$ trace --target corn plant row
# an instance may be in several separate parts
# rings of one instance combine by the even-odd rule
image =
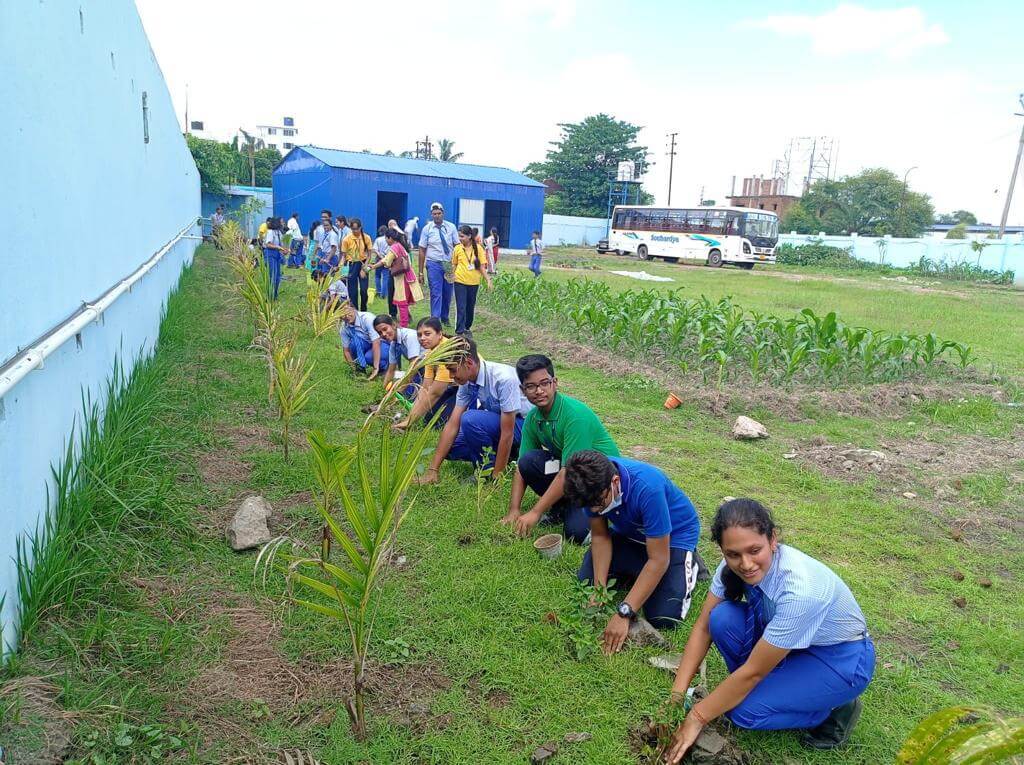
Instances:
[[[571,330],[578,338],[599,341],[612,350],[673,360],[684,372],[699,371],[705,379],[763,382],[837,384],[850,381],[880,382],[897,380],[948,361],[963,370],[975,360],[970,346],[940,338],[933,333],[883,332],[845,324],[832,311],[822,317],[807,307],[794,316],[786,318],[745,310],[726,297],[714,302],[705,296],[686,299],[677,291],[650,290],[614,292],[606,283],[577,278],[565,283],[551,282],[508,272],[497,279],[490,301],[505,311],[542,320]]]

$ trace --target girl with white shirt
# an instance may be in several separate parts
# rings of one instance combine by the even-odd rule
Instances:
[[[724,714],[738,727],[763,730],[804,729],[803,744],[811,748],[828,749],[846,744],[861,712],[860,696],[874,676],[875,650],[862,612],[848,586],[829,567],[794,548],[780,543],[770,511],[753,499],[733,499],[718,507],[710,535],[724,552],[699,617],[690,634],[672,688],[672,701],[681,701],[713,642],[731,674],[707,697],[695,703],[676,732],[666,762],[678,764],[708,722]]]
[[[268,228],[263,243],[263,255],[269,271],[272,288],[272,296],[275,301],[278,297],[279,287],[281,279],[281,267],[284,261],[284,255],[289,251],[282,243],[282,223],[280,218],[273,218],[268,223]]]

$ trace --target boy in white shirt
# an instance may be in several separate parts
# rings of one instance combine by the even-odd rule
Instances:
[[[531,256],[531,260],[529,270],[535,274],[535,277],[539,277],[541,272],[541,262],[543,254],[543,244],[541,240],[541,235],[539,231],[533,231],[529,249]]]

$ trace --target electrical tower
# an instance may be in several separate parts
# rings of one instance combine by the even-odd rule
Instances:
[[[415,158],[422,159],[433,159],[432,148],[432,144],[428,136],[425,136],[424,140],[416,142]]]
[[[667,205],[671,207],[671,202],[674,162],[674,158],[676,155],[676,139],[679,132],[672,132],[666,136],[670,141],[670,145],[667,152],[670,162],[669,169]]]
[[[836,166],[838,154],[838,139],[827,136],[806,136],[791,138],[784,151],[783,159],[774,161],[773,176],[783,179],[783,192],[790,195],[796,189],[797,195],[805,193],[814,182],[820,180],[830,180],[836,178]]]

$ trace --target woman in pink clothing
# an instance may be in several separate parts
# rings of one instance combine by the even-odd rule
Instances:
[[[388,229],[385,235],[389,252],[374,264],[371,269],[384,267],[389,269],[393,280],[393,301],[398,310],[400,327],[408,327],[410,323],[410,305],[423,300],[422,289],[411,266],[411,261],[404,243],[404,234],[394,229]]]

